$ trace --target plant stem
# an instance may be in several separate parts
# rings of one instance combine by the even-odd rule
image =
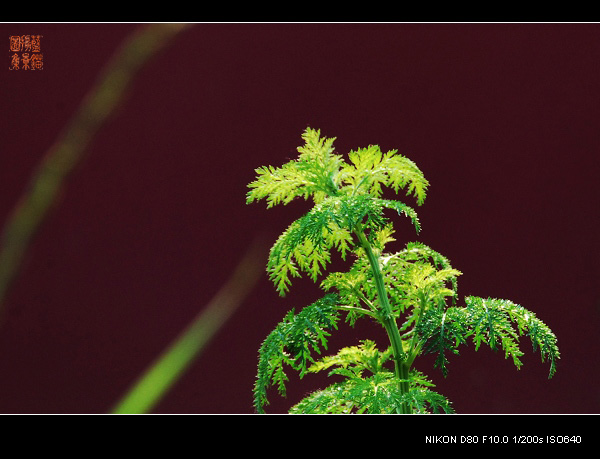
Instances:
[[[367,315],[376,319],[378,319],[378,315],[375,312],[361,308],[350,306],[345,305],[341,306],[337,306],[337,309],[347,311],[354,312]]]
[[[360,244],[365,251],[372,270],[376,286],[382,314],[381,317],[381,322],[387,333],[391,343],[394,359],[396,376],[400,381],[400,390],[402,394],[407,394],[409,389],[408,378],[408,373],[410,366],[405,360],[402,342],[397,324],[394,318],[387,294],[378,259],[365,235],[362,225],[358,224],[355,228],[355,233],[357,236]],[[401,409],[401,413],[408,414],[412,412],[411,408],[407,403],[403,403]]]
[[[152,412],[152,410],[172,388],[204,350],[209,342],[222,328],[254,287],[262,271],[260,261],[267,250],[261,239],[257,239],[252,244],[233,272],[230,278],[219,290],[212,299],[191,322],[155,360],[111,410],[111,414],[144,414]]]
[[[137,29],[123,44],[110,61],[70,122],[43,158],[31,179],[30,183],[8,219],[0,236],[0,314],[3,313],[3,305],[12,282],[17,275],[24,257],[32,240],[46,216],[51,210],[57,196],[71,173],[82,160],[86,149],[97,133],[122,100],[141,67],[179,33],[189,27],[184,24],[153,24]]]

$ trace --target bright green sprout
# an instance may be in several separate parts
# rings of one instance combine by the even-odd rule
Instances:
[[[539,350],[543,361],[550,360],[550,378],[554,375],[560,355],[555,335],[534,313],[507,300],[466,297],[463,306],[458,306],[457,279],[461,272],[453,268],[447,258],[420,242],[409,242],[400,252],[388,253],[384,248],[395,239],[390,213],[408,217],[418,233],[420,224],[416,211],[402,201],[382,197],[386,189],[414,198],[419,206],[424,203],[429,183],[415,163],[393,150],[384,154],[377,145],[350,151],[347,160],[333,151],[334,138],[322,138],[319,130],[307,128],[303,134],[304,145],[298,148],[299,156],[277,168],[271,166],[256,168],[257,178],[248,185],[247,204],[266,199],[268,208],[278,204],[286,205],[298,198],[314,201],[312,209],[291,224],[279,237],[271,248],[266,269],[281,297],[289,291],[293,278],[306,274],[324,290],[325,296],[297,312],[291,310],[262,343],[259,352],[258,372],[254,390],[254,404],[257,412],[264,412],[269,388],[275,386],[281,396],[286,396],[287,366],[303,377],[309,373],[327,370],[343,380],[309,395],[289,409],[293,413],[454,413],[451,403],[443,396],[431,389],[436,386],[412,366],[419,354],[436,353],[435,366],[446,376],[448,372],[448,355],[458,354],[458,347],[472,340],[477,350],[483,342],[494,350],[500,349],[520,368],[519,336],[529,336],[534,351]],[[360,345],[343,348],[336,355],[317,358],[327,347],[328,338],[342,318],[352,324],[363,318],[372,319],[384,328],[390,341],[385,350],[379,351],[373,341],[363,340]],[[348,271],[325,273],[335,248],[343,260],[352,259]]]

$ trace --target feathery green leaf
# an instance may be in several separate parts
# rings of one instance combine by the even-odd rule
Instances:
[[[275,385],[282,396],[286,394],[285,384],[289,380],[284,369],[286,365],[299,372],[301,377],[308,371],[308,367],[313,361],[312,352],[318,353],[327,348],[327,340],[330,334],[328,330],[337,328],[337,323],[339,319],[339,312],[336,308],[338,297],[333,294],[329,294],[321,299],[305,307],[296,315],[292,309],[286,316],[264,340],[259,351],[259,358],[258,371],[254,389],[254,404],[257,412],[263,412],[264,406],[268,404],[267,393],[268,388]]]
[[[423,348],[423,353],[434,353],[438,355],[435,361],[435,367],[440,368],[444,376],[447,376],[448,371],[447,367],[448,361],[446,353],[459,354],[458,347],[462,344],[466,344],[466,340],[469,333],[469,330],[465,322],[467,312],[464,308],[450,307],[444,311],[436,308],[431,308],[427,310],[418,325],[417,330],[424,343]]]
[[[495,350],[499,343],[505,351],[506,357],[511,356],[518,369],[522,365],[518,357],[523,355],[518,346],[518,337],[524,335],[529,336],[534,351],[540,350],[542,362],[549,360],[550,364],[549,379],[555,374],[557,361],[560,357],[556,336],[545,323],[538,319],[534,313],[508,300],[468,296],[465,300],[470,314],[469,321],[472,328],[473,338],[477,349],[483,341]],[[513,323],[517,327],[513,329]]]

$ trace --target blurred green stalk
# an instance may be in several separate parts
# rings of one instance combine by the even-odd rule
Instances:
[[[184,24],[149,24],[138,28],[125,41],[108,63],[83,101],[74,116],[45,155],[31,179],[28,187],[6,222],[0,241],[0,314],[9,287],[20,267],[23,256],[31,240],[56,198],[69,174],[81,160],[87,146],[122,99],[131,82],[141,67],[176,35],[188,26]]]
[[[257,282],[262,271],[262,261],[264,257],[264,248],[262,244],[255,242],[235,269],[231,277],[221,288],[209,303],[180,335],[176,337],[170,346],[156,359],[112,410],[112,414],[145,414],[150,412],[200,353],[241,303]]]

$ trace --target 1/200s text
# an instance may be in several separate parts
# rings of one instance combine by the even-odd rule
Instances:
[[[508,444],[512,445],[527,444],[544,444],[548,445],[557,444],[582,444],[582,437],[578,435],[487,435],[425,435],[425,444],[448,444],[499,445]]]

